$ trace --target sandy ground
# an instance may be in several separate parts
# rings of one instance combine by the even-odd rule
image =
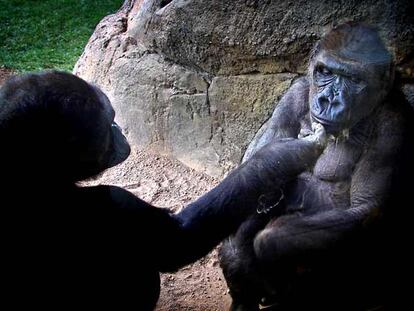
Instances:
[[[156,206],[169,208],[176,212],[215,186],[219,181],[209,176],[195,171],[172,159],[133,148],[130,156],[125,162],[105,172],[97,179],[83,183],[87,185],[108,184],[120,186],[130,191],[144,200]],[[163,311],[216,311],[227,310],[230,304],[230,299],[225,281],[220,269],[217,257],[217,250],[213,250],[209,255],[197,262],[173,274],[161,274],[161,294],[156,310]],[[14,71],[0,67],[0,86],[9,75]]]

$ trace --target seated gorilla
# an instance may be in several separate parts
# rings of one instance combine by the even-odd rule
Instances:
[[[0,156],[2,166],[2,213],[4,238],[2,279],[6,286],[2,293],[17,307],[40,306],[44,309],[82,306],[88,308],[106,307],[120,309],[133,307],[139,310],[152,310],[159,295],[159,271],[172,271],[205,255],[252,213],[256,211],[257,202],[263,194],[270,193],[313,165],[326,141],[323,127],[319,127],[316,133],[303,139],[286,139],[263,148],[226,178],[221,184],[176,215],[172,215],[168,210],[151,206],[125,190],[113,186],[79,187],[76,182],[95,175],[127,158],[131,149],[114,120],[114,111],[106,95],[96,87],[71,74],[59,72],[48,72],[11,78],[0,88],[0,138],[3,147]]]
[[[411,122],[406,122],[408,115],[404,102],[391,92],[394,70],[392,57],[383,44],[376,30],[366,25],[347,23],[334,28],[318,42],[311,56],[308,76],[300,79],[289,89],[277,106],[265,129],[260,132],[247,150],[245,159],[251,157],[261,146],[285,138],[293,138],[309,130],[312,122],[318,122],[324,126],[329,137],[327,146],[314,165],[290,182],[276,189],[276,193],[283,192],[284,199],[268,215],[253,215],[241,225],[235,234],[220,249],[221,265],[233,299],[232,310],[258,310],[260,301],[266,305],[272,305],[279,310],[327,309],[332,310],[358,310],[373,303],[384,303],[386,287],[384,283],[384,261],[392,257],[385,248],[387,238],[382,215],[392,192],[391,178],[396,176],[403,157],[410,162],[412,174],[412,162],[406,154],[412,151],[412,131],[406,126],[413,122],[411,111]],[[405,179],[400,179],[399,186],[410,184],[409,174],[405,173]],[[403,202],[399,199],[391,203]]]

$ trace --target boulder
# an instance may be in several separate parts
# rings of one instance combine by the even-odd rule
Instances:
[[[216,177],[222,176],[239,163],[249,143],[259,129],[266,121],[280,98],[296,77],[306,74],[308,56],[314,43],[332,26],[347,21],[362,21],[378,26],[384,39],[394,54],[400,70],[407,72],[406,64],[412,63],[414,44],[414,27],[411,1],[374,0],[360,1],[295,1],[247,0],[233,1],[211,0],[127,0],[118,12],[103,19],[96,28],[74,69],[74,73],[101,86],[111,99],[117,113],[117,120],[125,130],[132,144],[175,157],[187,165]]]

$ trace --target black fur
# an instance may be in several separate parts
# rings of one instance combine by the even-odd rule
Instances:
[[[257,202],[265,195],[271,194],[266,204],[279,199],[281,193],[274,192],[302,171],[312,166],[322,149],[313,140],[289,139],[266,146],[227,177],[221,184],[176,215],[172,215],[168,210],[153,207],[125,190],[113,186],[79,187],[76,183],[124,160],[129,155],[129,146],[114,122],[114,112],[107,97],[97,88],[70,74],[59,72],[48,72],[11,78],[0,90],[0,130],[2,174],[1,184],[3,229],[5,240],[3,251],[3,293],[16,308],[40,307],[44,309],[79,308],[94,308],[152,310],[159,296],[159,271],[172,271],[203,256],[233,231],[251,214],[256,212]]]
[[[205,255],[223,239],[236,230],[242,221],[248,216],[257,212],[258,204],[264,196],[268,198],[264,204],[271,205],[278,201],[282,193],[274,190],[282,188],[285,183],[294,178],[301,172],[312,166],[321,149],[316,143],[301,139],[286,139],[267,145],[256,153],[253,157],[231,173],[216,187],[177,214],[175,218],[179,221],[183,236],[181,237],[179,242],[172,244],[180,249],[177,264],[172,255],[166,264],[170,265],[168,270],[187,264]],[[191,253],[185,250],[191,248]]]
[[[240,230],[224,244],[221,250],[221,264],[233,298],[232,310],[258,310],[258,304],[263,297],[277,306],[276,310],[359,310],[377,305],[385,305],[391,289],[382,278],[386,260],[393,256],[381,247],[394,232],[384,224],[384,220],[396,220],[387,211],[398,209],[412,172],[412,164],[408,159],[412,154],[412,117],[412,113],[404,112],[404,102],[394,91],[390,92],[393,82],[393,65],[391,57],[373,28],[358,24],[344,24],[331,31],[318,44],[311,58],[308,77],[299,79],[282,98],[261,136],[248,148],[245,159],[249,159],[261,146],[283,138],[296,138],[301,130],[309,130],[313,121],[321,122],[332,137],[314,166],[283,187],[285,198],[279,212],[266,221],[253,217],[240,226]]]
[[[129,155],[129,146],[113,121],[114,112],[107,98],[99,89],[72,75],[60,72],[37,73],[12,78],[0,89],[0,136],[3,148],[0,157],[2,165],[2,212],[3,228],[6,237],[3,261],[3,281],[7,283],[5,295],[17,307],[27,308],[60,309],[66,307],[76,309],[81,307],[122,309],[133,307],[140,310],[151,310],[155,305],[159,292],[159,277],[156,265],[145,253],[155,254],[164,237],[156,228],[178,228],[167,210],[156,209],[122,189],[110,186],[88,187],[77,187],[76,182],[96,174],[124,160]]]

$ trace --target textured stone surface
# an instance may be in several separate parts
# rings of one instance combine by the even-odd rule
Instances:
[[[377,25],[399,64],[399,70],[407,72],[413,61],[414,40],[413,9],[411,1],[373,0],[361,1],[294,1],[248,0],[244,1],[200,0],[127,0],[119,12],[103,19],[96,29],[74,70],[76,74],[101,86],[113,101],[120,124],[125,128],[132,143],[140,147],[149,147],[162,153],[173,156],[190,166],[214,176],[221,176],[240,161],[246,147],[256,132],[268,118],[279,98],[297,76],[306,72],[307,59],[311,48],[324,32],[335,24],[351,20]]]

